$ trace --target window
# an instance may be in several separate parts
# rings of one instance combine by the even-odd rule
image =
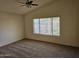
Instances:
[[[33,21],[33,33],[36,34],[48,35],[59,36],[60,36],[60,17],[53,17],[49,18],[45,18],[35,19]]]

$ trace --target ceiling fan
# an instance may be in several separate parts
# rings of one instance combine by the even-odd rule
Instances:
[[[33,6],[38,6],[38,4],[33,4],[34,1],[30,0],[26,0],[26,2],[17,2],[23,4],[20,6],[28,6],[26,7],[31,8]]]

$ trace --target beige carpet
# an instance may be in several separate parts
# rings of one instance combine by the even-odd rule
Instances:
[[[72,47],[61,45],[52,44],[48,43],[42,42],[31,40],[23,40],[19,41],[15,43],[5,46],[0,48],[0,57],[3,58],[78,58],[79,56],[79,48]]]

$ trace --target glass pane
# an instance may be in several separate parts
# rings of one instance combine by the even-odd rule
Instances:
[[[51,28],[51,18],[41,18],[40,21],[40,34],[48,35],[52,35]]]
[[[39,34],[39,19],[34,19],[33,22],[33,33],[38,34]]]
[[[53,17],[53,35],[58,36],[60,36],[60,17]]]

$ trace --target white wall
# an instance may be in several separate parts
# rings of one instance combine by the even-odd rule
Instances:
[[[28,38],[38,40],[45,41],[49,42],[62,44],[67,45],[79,47],[79,35],[78,31],[79,33],[78,27],[79,29],[79,22],[78,24],[79,17],[78,19],[79,15],[79,9],[78,11],[79,5],[79,0],[54,0],[57,1],[53,3],[52,1],[51,4],[50,4],[47,6],[40,8],[29,13],[24,16],[25,18],[25,29],[26,27],[25,31],[26,29],[25,37]],[[32,22],[34,18],[36,18],[49,17],[50,16],[60,16],[61,18],[61,36],[59,37],[49,36],[35,35],[33,33],[33,22]]]
[[[0,12],[0,46],[3,46],[16,41],[20,40],[24,38],[24,24],[23,17],[21,15],[11,14],[10,13]]]

